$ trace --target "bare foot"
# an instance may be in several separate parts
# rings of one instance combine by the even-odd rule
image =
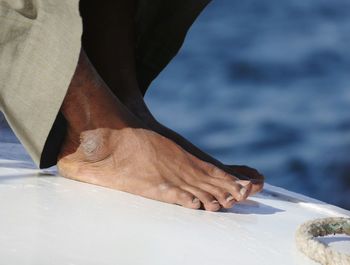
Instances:
[[[135,93],[132,98],[127,95],[122,97],[124,104],[151,129],[156,132],[170,139],[179,145],[188,152],[195,156],[203,161],[210,163],[224,171],[236,177],[241,180],[246,180],[252,183],[251,195],[259,192],[263,189],[264,181],[264,176],[259,172],[255,169],[244,165],[225,165],[200,149],[189,141],[179,134],[163,125],[156,120],[148,109],[140,94]]]
[[[243,166],[226,166],[221,163],[198,148],[178,134],[156,121],[146,106],[139,88],[142,83],[142,77],[137,77],[137,67],[136,63],[139,59],[136,54],[140,47],[135,49],[139,45],[137,41],[138,32],[135,29],[135,22],[134,20],[136,9],[135,1],[125,0],[122,1],[108,1],[102,5],[94,1],[81,1],[81,12],[84,23],[83,45],[94,65],[104,80],[112,91],[130,111],[150,129],[166,137],[177,144],[183,149],[195,156],[201,160],[208,162],[230,174],[235,175],[242,179],[250,180],[253,184],[252,193],[256,193],[262,189],[264,181],[264,177],[254,169]],[[100,23],[95,23],[96,16]],[[110,8],[112,2],[115,8]],[[144,69],[147,73],[151,70]]]
[[[190,154],[168,139],[146,129],[127,128],[118,130],[105,128],[91,130],[86,130],[80,134],[80,139],[75,139],[73,134],[69,134],[61,152],[61,158],[57,164],[61,174],[65,177],[127,192],[164,202],[178,204],[189,208],[198,209],[202,203],[205,209],[211,211],[216,211],[222,207],[231,208],[235,202],[246,199],[252,186],[249,182],[235,181],[232,176],[208,163],[202,161]]]
[[[178,204],[190,208],[198,209],[202,205],[206,210],[217,211],[222,207],[229,208],[236,202],[246,199],[250,192],[252,186],[249,181],[241,181],[209,163],[200,160],[183,149],[172,141],[150,130],[126,109],[112,93],[94,70],[84,53],[82,53],[77,69],[61,109],[68,123],[68,128],[65,142],[62,147],[57,165],[60,173],[65,177],[102,186],[120,190],[165,202]]]

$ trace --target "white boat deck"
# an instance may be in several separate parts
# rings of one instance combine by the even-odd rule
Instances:
[[[2,154],[0,160],[0,264],[13,265],[134,265],[142,264],[163,265],[181,264],[220,265],[238,264],[243,265],[265,264],[302,265],[315,264],[297,250],[294,241],[294,234],[299,224],[314,218],[336,216],[350,216],[350,212],[267,184],[263,193],[231,209],[215,213],[198,210],[192,210],[147,199],[121,192],[65,179],[56,175],[55,170],[43,171],[37,170],[24,154],[22,148],[18,144],[0,143],[0,149]],[[333,247],[350,254],[350,238],[340,236],[322,239]]]

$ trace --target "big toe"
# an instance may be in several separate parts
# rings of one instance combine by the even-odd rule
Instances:
[[[259,192],[263,189],[265,176],[260,173],[260,172],[253,168],[247,166],[241,165],[231,165],[227,167],[229,168],[231,173],[239,179],[242,180],[249,180],[252,184],[251,195]]]

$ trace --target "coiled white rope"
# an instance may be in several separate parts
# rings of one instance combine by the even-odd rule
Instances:
[[[316,219],[305,223],[301,225],[298,229],[296,233],[296,243],[299,250],[312,259],[324,265],[350,265],[350,256],[344,253],[338,252],[319,241],[315,240],[315,237],[323,236],[333,234],[345,234],[350,236],[350,218],[344,218],[341,217],[337,218],[328,218]]]

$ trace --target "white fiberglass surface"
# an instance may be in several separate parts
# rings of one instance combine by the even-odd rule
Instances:
[[[193,210],[146,199],[126,193],[65,179],[56,175],[55,169],[44,171],[36,170],[32,163],[26,160],[0,159],[0,264],[32,265],[62,264],[77,265],[98,265],[179,264],[200,264],[204,265],[219,264],[245,264],[249,265],[258,264],[316,264],[297,251],[294,240],[294,234],[299,224],[311,219],[332,216],[350,216],[348,211],[269,185],[262,193],[230,209],[215,213],[198,210]],[[350,242],[348,237],[338,237],[338,239],[323,239],[332,246],[342,251],[350,250]],[[20,148],[12,152],[15,157],[21,152]]]

